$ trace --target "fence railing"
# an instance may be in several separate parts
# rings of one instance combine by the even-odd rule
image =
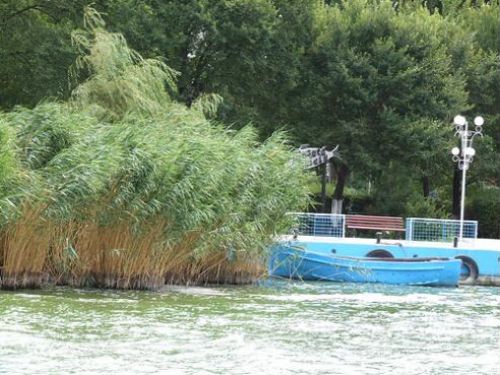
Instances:
[[[439,219],[417,218],[406,218],[406,240],[413,241],[447,242],[451,242],[454,238],[459,236],[460,228],[460,220]],[[477,238],[478,232],[478,221],[466,220],[463,227],[463,238],[473,239]]]
[[[294,222],[292,229],[292,233],[299,235],[329,237],[336,237],[341,238],[346,236],[346,215],[332,214],[306,213],[289,213],[292,215]],[[460,224],[460,220],[418,218],[407,218],[405,225],[406,230],[405,239],[411,241],[448,242],[452,242],[454,238],[459,236]],[[478,232],[478,222],[469,220],[464,221],[463,237],[467,239],[473,239],[477,238]]]
[[[294,233],[300,235],[334,237],[345,237],[345,215],[331,214],[305,213],[289,213],[294,216],[295,222],[292,229]]]

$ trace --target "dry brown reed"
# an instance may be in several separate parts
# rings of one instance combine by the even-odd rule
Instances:
[[[225,252],[217,251],[199,258],[193,255],[193,248],[196,242],[200,240],[203,232],[191,231],[172,246],[163,241],[166,224],[163,220],[159,219],[153,223],[149,223],[147,228],[132,230],[133,226],[128,223],[123,223],[109,227],[100,227],[94,224],[85,226],[79,230],[77,243],[80,259],[77,285],[84,280],[89,280],[96,286],[108,288],[131,289],[156,289],[165,284],[200,285],[216,283],[246,283],[254,281],[264,273],[260,262],[245,260],[230,261],[226,256]]]
[[[169,263],[166,274],[166,284],[196,285],[219,284],[244,284],[254,282],[265,274],[264,262],[260,262],[254,259],[242,260],[243,259],[229,260],[225,254],[217,253],[215,254],[207,255],[199,259],[194,259],[187,256],[183,258],[178,256],[177,261]]]
[[[93,287],[127,289],[157,289],[166,284],[196,285],[217,284],[238,284],[252,282],[264,274],[263,263],[248,256],[233,260],[228,259],[224,251],[209,252],[199,257],[193,255],[192,249],[203,235],[202,231],[191,231],[173,245],[167,244],[164,240],[166,221],[159,219],[143,228],[138,228],[128,222],[122,222],[111,225],[100,225],[93,221],[81,223],[74,221],[67,223],[57,223],[41,219],[41,211],[36,209],[24,210],[20,219],[2,233],[0,256],[3,266],[0,287],[8,289],[38,287],[48,283],[81,287]]]
[[[79,261],[74,273],[77,277],[69,284],[79,284],[85,281],[99,287],[127,289],[155,289],[164,284],[162,271],[163,267],[161,252],[158,251],[158,245],[161,241],[164,223],[158,222],[138,231],[129,223],[120,223],[110,226],[100,226],[95,223],[87,223],[79,228],[75,245],[78,250]]]
[[[23,210],[23,214],[20,219],[3,229],[0,253],[2,261],[2,269],[0,286],[4,289],[14,289],[20,287],[36,287],[45,284],[48,280],[49,276],[44,267],[47,251],[50,245],[50,226],[47,222],[39,220],[40,216],[40,208],[27,208]]]

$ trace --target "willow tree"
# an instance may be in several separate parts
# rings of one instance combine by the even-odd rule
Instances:
[[[18,109],[2,116],[8,126],[17,132],[17,155],[21,168],[39,183],[24,187],[16,212],[2,229],[5,235],[3,250],[3,287],[30,285],[47,280],[65,284],[128,288],[153,288],[165,283],[248,282],[265,273],[265,252],[274,235],[287,226],[286,212],[303,208],[307,203],[307,176],[302,167],[303,163],[287,144],[283,134],[277,133],[259,144],[256,132],[250,125],[236,133],[208,120],[204,115],[214,104],[214,99],[206,98],[188,108],[172,99],[170,94],[175,91],[176,72],[159,60],[145,59],[130,49],[121,35],[107,32],[99,14],[89,8],[85,20],[86,29],[73,33],[73,40],[81,54],[72,70],[72,77],[87,77],[73,90],[70,102],[41,104],[32,110]]]

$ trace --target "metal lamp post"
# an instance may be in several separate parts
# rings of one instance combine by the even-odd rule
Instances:
[[[454,123],[456,131],[455,135],[459,137],[461,142],[460,147],[454,147],[451,151],[453,157],[453,161],[458,163],[458,167],[462,172],[461,197],[460,220],[459,240],[462,240],[463,236],[464,216],[465,200],[466,178],[466,173],[475,155],[475,149],[471,146],[476,135],[482,136],[482,126],[484,123],[484,119],[480,116],[474,117],[474,123],[475,127],[473,130],[469,129],[467,120],[464,116],[458,115],[454,117]]]

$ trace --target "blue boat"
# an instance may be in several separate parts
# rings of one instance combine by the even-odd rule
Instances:
[[[463,238],[459,239],[461,222],[457,220],[420,218],[405,218],[404,231],[400,232],[390,232],[399,228],[388,228],[384,217],[384,224],[378,223],[373,227],[365,230],[353,224],[348,215],[303,213],[291,213],[294,223],[289,234],[276,237],[273,247],[282,244],[290,244],[295,247],[301,247],[307,251],[327,255],[353,257],[414,258],[456,258],[462,261],[460,285],[500,286],[500,239],[487,239],[478,237],[478,221],[467,220],[463,222]],[[378,230],[375,236],[367,237],[368,230]],[[362,237],[355,237],[359,233]]]
[[[461,259],[437,258],[375,258],[340,256],[309,251],[298,247],[281,243],[273,248],[269,262],[269,272],[270,276],[309,280],[315,280],[343,282],[381,283],[407,285],[445,286],[458,286],[462,263]]]

